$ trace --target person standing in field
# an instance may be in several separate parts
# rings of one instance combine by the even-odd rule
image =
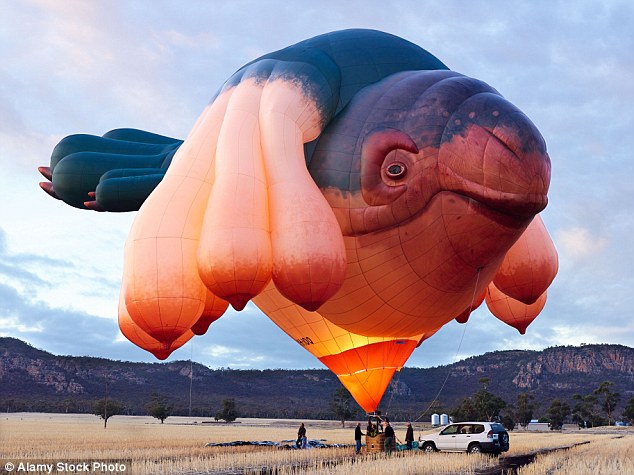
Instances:
[[[386,417],[384,428],[385,437],[384,444],[384,449],[386,453],[390,454],[394,443],[394,439],[395,435],[394,430],[390,424],[388,419]]]
[[[410,449],[411,451],[414,438],[414,434],[413,429],[411,422],[408,422],[407,427],[405,439],[406,443],[406,446],[409,451]]]
[[[357,425],[355,429],[355,436],[356,450],[356,454],[359,454],[361,449],[361,439],[362,435],[364,435],[361,430],[361,426],[358,422]]]
[[[298,431],[298,436],[296,444],[298,448],[305,449],[307,444],[306,429],[303,422],[301,424]]]

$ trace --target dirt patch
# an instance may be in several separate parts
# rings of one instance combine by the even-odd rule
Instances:
[[[569,445],[539,450],[526,454],[507,456],[503,456],[498,459],[498,465],[481,469],[476,469],[475,473],[479,475],[516,475],[519,468],[533,463],[537,456],[560,451],[568,450],[574,447],[590,443],[590,440]]]

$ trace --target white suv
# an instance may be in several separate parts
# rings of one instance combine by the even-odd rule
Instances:
[[[419,447],[426,452],[445,451],[465,451],[469,453],[491,453],[498,454],[509,450],[509,435],[502,424],[493,422],[461,422],[447,425],[431,433],[421,435],[419,439]]]

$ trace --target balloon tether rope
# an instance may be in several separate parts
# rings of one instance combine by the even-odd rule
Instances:
[[[399,370],[396,380],[394,384],[393,390],[391,391],[391,395],[389,400],[385,414],[386,418],[388,415],[389,411],[392,401],[394,395],[398,388],[398,383],[400,379],[401,371]]]
[[[425,411],[416,419],[411,422],[417,422],[424,417],[438,399],[446,384],[451,373],[451,370],[449,370],[438,392]],[[463,342],[467,327],[468,321],[464,323],[464,326],[457,350],[456,351],[454,356],[454,360],[452,364],[455,364]],[[480,272],[482,269],[481,267],[477,269],[476,281],[473,292],[470,308],[472,313],[474,302],[475,302],[476,292],[479,281]]]

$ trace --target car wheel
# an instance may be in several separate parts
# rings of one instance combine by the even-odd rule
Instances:
[[[427,453],[432,453],[436,451],[436,449],[433,443],[425,443],[422,448],[423,451]]]
[[[470,446],[469,445],[468,452],[470,454],[478,454],[482,453],[482,449],[480,445],[476,443]]]

